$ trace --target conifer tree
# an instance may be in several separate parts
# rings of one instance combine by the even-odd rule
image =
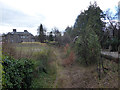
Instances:
[[[44,42],[45,38],[45,30],[43,29],[43,25],[41,23],[40,26],[38,27],[38,31],[39,37],[38,35],[39,38],[39,40],[42,44]]]
[[[52,41],[53,41],[54,38],[53,37],[52,31],[51,31],[49,36],[49,40]]]
[[[76,51],[77,57],[78,55],[78,60],[82,63],[86,65],[94,64],[98,62],[100,55],[100,50],[101,48],[100,43],[100,39],[102,38],[100,38],[102,34],[102,30],[103,24],[101,20],[101,16],[100,18],[101,13],[100,8],[95,5],[97,4],[92,4],[94,5],[90,5],[88,9],[89,10],[86,10],[80,14],[76,20],[76,22],[74,26],[74,28],[78,29],[77,30],[77,33],[76,33],[79,37],[75,44]]]

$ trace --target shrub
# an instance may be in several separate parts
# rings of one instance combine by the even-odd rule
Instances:
[[[32,84],[31,88],[52,88],[54,84],[54,82],[56,78],[56,72],[57,74],[56,69],[56,61],[55,63],[56,57],[52,50],[49,48],[49,49],[38,52],[34,52],[34,55],[32,55],[36,58],[34,59],[35,61],[35,70],[34,74],[35,76],[33,81]]]
[[[67,58],[69,56],[71,49],[70,51],[70,47],[69,44],[66,44],[65,48],[64,46],[64,51]]]
[[[120,40],[117,39],[119,38],[113,38],[111,41],[112,50],[110,51],[118,51],[118,47],[120,44]]]
[[[75,60],[75,56],[74,52],[71,51],[68,57],[64,59],[63,66],[68,66],[73,64]]]
[[[3,88],[29,88],[31,84],[32,79],[33,75],[32,77],[33,69],[33,65],[34,65],[32,61],[27,59],[25,59],[15,60],[15,59],[8,56],[3,56],[2,60],[3,60],[2,64],[3,66],[4,74],[3,72],[4,80],[1,82],[3,82],[2,84]]]
[[[103,43],[102,47],[105,49],[109,49],[109,47],[111,43],[111,41],[109,40],[105,40],[107,41]]]
[[[43,43],[39,43],[35,42],[36,43],[24,43],[16,44],[15,52],[17,52],[12,55],[14,58],[14,59],[10,57],[7,56],[3,57],[4,62],[9,61],[9,63],[7,67],[5,63],[2,64],[5,64],[4,67],[7,72],[4,73],[5,78],[3,78],[3,83],[2,83],[4,88],[28,88],[26,87],[35,88],[50,87],[53,83],[56,78],[56,66],[55,59],[56,61],[56,56],[50,48]],[[31,70],[32,68],[32,72],[30,73],[27,71]],[[27,65],[31,67],[26,68]],[[7,49],[6,51],[7,53],[9,49]],[[8,45],[5,47],[8,48]],[[11,44],[11,48],[13,47]],[[32,61],[30,60],[31,58],[32,60]],[[15,74],[16,72],[17,74],[17,75]],[[10,76],[13,75],[13,77]],[[10,51],[12,52],[11,49]],[[4,54],[7,55],[9,54]],[[33,78],[34,80],[31,79]],[[19,77],[18,75],[19,73]],[[48,81],[49,79],[49,83]],[[8,72],[10,73],[7,73]],[[13,82],[14,81],[16,82]]]
[[[52,68],[53,70],[52,66],[53,67],[53,64],[51,67],[50,63],[54,62],[55,60],[55,56],[53,52],[49,47],[47,50],[45,49],[42,51],[38,52],[34,52],[33,55],[35,62],[36,67],[35,65],[36,69],[35,68],[36,72],[40,73],[43,72],[48,73],[48,71]],[[54,67],[54,68],[55,68],[56,67]]]
[[[100,53],[100,45],[98,41],[98,37],[93,30],[88,29],[86,30],[80,35],[75,44],[75,48],[78,59],[80,62],[81,63],[87,65],[93,64],[97,63]]]
[[[69,45],[70,44],[66,44],[65,48],[64,46],[65,58],[63,62],[63,66],[72,65],[75,60],[75,54],[72,49]]]

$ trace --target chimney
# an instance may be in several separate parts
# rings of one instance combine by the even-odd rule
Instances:
[[[24,32],[29,32],[26,30],[24,30]]]
[[[16,29],[13,29],[13,32],[16,32]]]

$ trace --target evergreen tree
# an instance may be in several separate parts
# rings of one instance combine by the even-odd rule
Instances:
[[[82,28],[84,30],[86,27],[88,23],[89,20],[89,25],[93,28],[90,30],[93,30],[97,35],[99,39],[100,43],[102,43],[103,29],[103,28],[105,25],[105,23],[100,19],[104,19],[105,17],[105,16],[102,11],[97,5],[96,2],[94,4],[90,4],[90,7],[89,5],[88,10],[83,11],[85,12],[80,12],[82,13],[78,16],[74,25],[74,30],[72,31],[76,32],[76,35],[74,36],[80,35]]]
[[[100,8],[95,5],[97,4],[94,4],[89,6],[88,10],[85,11],[80,14],[76,20],[74,27],[75,28],[77,32],[76,35],[80,36],[79,37],[75,44],[76,51],[77,57],[78,55],[78,60],[82,63],[86,64],[87,65],[98,63],[97,62],[100,56],[100,39],[102,38],[100,38],[102,35],[102,30],[103,24],[101,20],[101,16],[100,18],[101,13]]]
[[[41,23],[40,26],[38,27],[38,31],[39,37],[38,35],[39,38],[39,40],[42,44],[44,42],[45,38],[45,30],[43,29],[43,25]]]
[[[58,40],[61,35],[60,31],[55,27],[53,30],[55,41],[59,41]]]
[[[54,38],[53,37],[52,30],[49,35],[49,41],[53,41]]]
[[[92,28],[88,25],[90,24],[88,24],[85,30],[83,30],[75,44],[76,51],[77,57],[78,55],[78,60],[82,63],[88,65],[97,63],[100,56],[100,45],[98,40],[98,36],[96,34],[92,29],[91,31]]]
[[[72,27],[70,27],[68,26],[65,30],[65,34],[67,34],[72,38],[74,38],[74,33],[72,31]]]

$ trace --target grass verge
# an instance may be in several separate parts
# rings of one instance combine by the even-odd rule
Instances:
[[[34,75],[32,83],[31,88],[52,88],[53,86],[54,81],[56,78],[56,63],[55,65],[56,56],[52,50],[51,47],[50,47],[44,43],[34,42],[36,43],[21,43],[12,45],[12,47],[14,47],[13,49],[9,48],[7,48],[7,51],[5,48],[6,53],[8,52],[6,51],[12,52],[12,51],[10,51],[14,49],[14,53],[13,51],[12,56],[16,59],[19,59],[24,58],[31,59],[34,63],[34,68],[33,75]],[[6,46],[8,47],[8,45]]]

